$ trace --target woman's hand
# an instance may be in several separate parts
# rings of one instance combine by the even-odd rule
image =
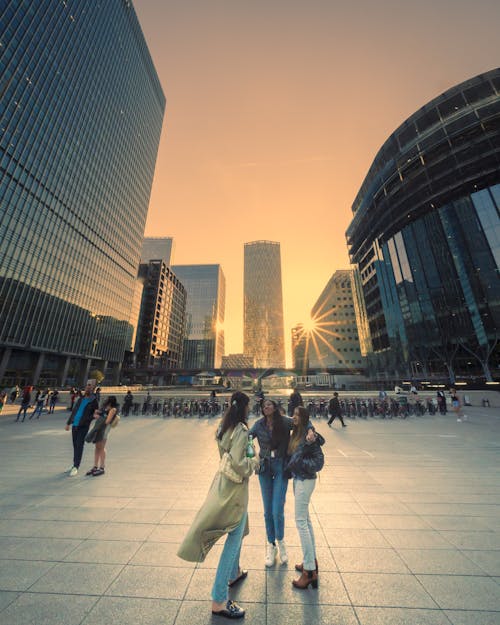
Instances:
[[[311,429],[308,430],[306,437],[306,441],[310,443],[314,442],[316,440],[317,436],[315,430],[311,428]]]

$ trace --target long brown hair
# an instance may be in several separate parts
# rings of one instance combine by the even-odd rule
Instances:
[[[221,423],[216,435],[217,439],[221,440],[225,432],[229,429],[233,429],[240,422],[247,425],[247,407],[249,403],[249,398],[246,394],[239,391],[232,394],[229,407],[225,412],[221,421]]]
[[[305,436],[306,431],[309,420],[309,413],[307,409],[303,406],[299,406],[294,409],[298,413],[299,419],[297,426],[294,423],[288,447],[288,454],[292,455],[297,448],[299,444]]]

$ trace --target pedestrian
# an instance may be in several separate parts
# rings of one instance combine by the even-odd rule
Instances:
[[[94,440],[95,447],[94,460],[94,466],[85,475],[99,476],[105,474],[106,449],[105,449],[108,437],[113,423],[117,417],[118,405],[117,400],[115,396],[109,396],[105,401],[102,410],[96,410],[94,413],[94,419],[101,415],[105,417],[104,423],[102,428],[100,428]]]
[[[15,403],[16,400],[19,395],[19,387],[16,383],[10,390],[9,395],[10,401],[11,403]]]
[[[180,558],[193,562],[203,562],[211,548],[222,536],[227,535],[218,565],[212,590],[212,614],[232,619],[244,617],[246,611],[228,598],[229,588],[246,577],[247,573],[239,568],[239,559],[243,535],[248,535],[248,484],[249,478],[258,466],[258,460],[254,457],[247,457],[247,451],[249,440],[247,423],[249,408],[249,396],[237,390],[231,397],[231,402],[224,414],[217,431],[216,436],[220,458],[228,451],[232,469],[242,482],[234,482],[219,470],[215,476],[206,499],[193,522],[177,553]]]
[[[35,415],[38,420],[41,414],[42,414],[46,399],[46,392],[41,390],[37,392],[35,408],[29,418],[30,421]]]
[[[59,399],[59,391],[56,389],[54,389],[51,394],[49,400],[49,414],[53,414],[54,412],[55,407]]]
[[[7,398],[7,393],[6,393],[2,391],[0,394],[0,413],[2,412],[5,402],[6,404]]]
[[[342,411],[338,397],[339,396],[338,392],[334,392],[332,398],[330,399],[329,406],[330,419],[328,421],[328,426],[332,428],[332,422],[337,418],[341,421],[342,427],[346,427],[346,425],[343,418]]]
[[[460,398],[455,388],[451,387],[450,389],[451,403],[453,410],[455,413],[457,418],[457,422],[467,421],[467,415],[463,414],[462,409],[462,403]]]
[[[88,380],[83,396],[78,399],[75,404],[65,427],[66,431],[69,431],[71,426],[73,449],[73,464],[69,471],[69,477],[76,476],[81,462],[85,440],[91,422],[93,418],[94,412],[99,406],[94,392],[95,388],[95,380]]]
[[[22,412],[23,414],[22,423],[25,420],[27,411],[31,404],[31,391],[33,387],[29,386],[24,387],[21,401],[21,405],[17,415],[16,422],[18,421]]]
[[[318,588],[318,563],[316,551],[314,532],[309,511],[309,503],[316,484],[317,472],[322,469],[324,462],[324,457],[321,447],[324,443],[324,439],[319,433],[315,433],[312,441],[308,440],[312,431],[307,432],[310,423],[308,410],[303,407],[296,407],[293,417],[293,429],[288,448],[289,461],[286,468],[292,475],[295,500],[295,520],[301,543],[303,558],[302,564],[296,564],[295,569],[301,573],[299,579],[291,581],[294,587],[300,589],[306,589],[310,586]]]
[[[444,391],[438,390],[436,394],[436,397],[439,411],[441,415],[446,415],[447,412],[446,399]]]
[[[301,395],[295,387],[289,398],[288,409],[288,414],[291,418],[294,412],[294,411],[297,406],[303,406],[303,400]]]
[[[130,390],[128,390],[124,398],[122,412],[123,410],[123,416],[129,416],[130,410],[133,404],[133,396]]]

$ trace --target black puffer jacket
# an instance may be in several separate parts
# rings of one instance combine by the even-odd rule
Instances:
[[[295,451],[289,459],[285,467],[285,471],[289,472],[294,477],[298,479],[316,479],[318,471],[322,470],[324,463],[324,455],[321,446],[325,443],[325,439],[320,434],[316,432],[316,440],[309,444],[305,439],[301,442]]]

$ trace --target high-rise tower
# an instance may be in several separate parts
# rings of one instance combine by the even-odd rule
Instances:
[[[187,294],[186,307],[186,328],[183,352],[183,367],[187,369],[211,369],[220,367],[224,353],[224,334],[225,294],[225,277],[220,265],[177,265],[172,267],[173,272],[184,286]]]
[[[280,367],[285,367],[285,352],[282,289],[280,244],[276,242],[264,241],[257,241],[244,244],[244,353],[255,357],[256,368]]]
[[[35,2],[0,2],[0,219],[2,226],[0,254],[0,380],[24,383],[64,384],[67,379],[83,380],[91,366],[115,365],[115,378],[126,348],[130,347],[132,329],[130,319],[139,259],[164,112],[165,99],[132,4],[121,0],[66,2],[39,0]]]

